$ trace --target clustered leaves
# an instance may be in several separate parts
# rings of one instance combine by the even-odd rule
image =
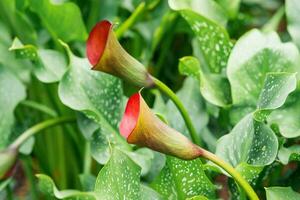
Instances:
[[[205,148],[213,152],[235,168],[253,187],[261,199],[274,200],[299,199],[300,125],[299,75],[300,69],[300,4],[297,0],[275,1],[271,4],[256,1],[194,0],[144,1],[140,5],[135,1],[103,1],[1,0],[0,7],[0,198],[19,193],[21,184],[27,181],[25,195],[30,199],[38,199],[42,196],[57,199],[113,200],[117,199],[154,200],[216,199],[220,198],[247,199],[244,192],[227,173],[213,163],[198,159],[187,161],[130,144],[120,135],[119,126],[127,98],[139,89],[117,77],[98,71],[93,71],[85,53],[85,43],[92,26],[104,17],[117,23],[112,28],[117,32],[120,25],[125,24],[117,35],[124,49],[148,68],[140,71],[152,73],[172,87],[185,106],[199,136],[203,140]],[[145,100],[159,119],[186,136],[190,137],[186,124],[175,105],[157,90],[150,88],[142,91]],[[76,123],[44,130],[42,134],[25,142],[19,150],[18,159],[15,151],[10,151],[9,146],[18,136],[30,127],[46,119],[65,115],[76,116]],[[279,13],[285,8],[285,17]],[[134,10],[139,6],[139,14]]]

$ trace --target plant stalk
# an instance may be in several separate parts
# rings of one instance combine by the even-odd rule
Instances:
[[[201,154],[200,156],[205,158],[211,161],[222,168],[223,169],[234,178],[235,181],[244,189],[248,196],[251,200],[259,200],[258,196],[248,182],[241,176],[239,172],[238,172],[229,164],[224,161],[214,154],[206,150],[199,147],[201,150]]]
[[[60,117],[52,119],[46,120],[35,125],[28,129],[24,132],[11,144],[9,148],[16,149],[18,149],[21,145],[24,142],[29,138],[35,134],[39,132],[44,129],[60,124],[65,123],[71,122],[75,122],[77,118],[73,117],[69,117],[63,116],[65,117]]]
[[[153,80],[156,87],[170,98],[174,103],[180,112],[184,120],[189,131],[193,142],[201,146],[203,145],[203,144],[202,140],[198,137],[196,130],[192,123],[192,121],[188,113],[183,104],[173,91],[166,85],[155,77],[152,77]]]
[[[121,38],[124,33],[125,32],[134,24],[144,11],[146,7],[146,6],[145,2],[141,2],[143,3],[140,3],[130,16],[129,18],[125,20],[119,28],[115,32],[118,39]]]

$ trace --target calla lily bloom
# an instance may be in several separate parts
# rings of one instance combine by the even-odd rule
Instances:
[[[7,149],[0,152],[0,180],[1,180],[9,176],[11,171],[12,168],[13,170],[14,165],[16,162],[17,154],[17,150],[15,149]]]
[[[123,118],[120,125],[120,132],[122,136],[126,138],[128,143],[135,144],[145,147],[167,154],[183,159],[188,160],[193,159],[199,157],[202,153],[202,149],[193,143],[187,138],[183,135],[174,129],[170,127],[161,121],[151,110],[145,102],[142,97],[140,93],[136,93],[129,98],[125,111]]]
[[[106,20],[104,20],[97,23],[92,30],[89,35],[87,42],[87,48],[86,50],[88,59],[92,66],[92,69],[108,73],[114,75],[123,79],[140,87],[149,87],[154,85],[152,78],[143,65],[125,51],[118,41],[113,31],[113,24]]]

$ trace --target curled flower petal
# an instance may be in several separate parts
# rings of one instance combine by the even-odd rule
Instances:
[[[97,23],[92,30],[89,35],[87,42],[87,55],[89,62],[93,65],[92,69],[95,70],[100,71],[111,74],[120,78],[137,86],[142,87],[150,87],[154,85],[152,78],[143,65],[138,61],[126,52],[120,44],[115,35],[112,29],[113,28],[113,24],[106,20],[104,20]]]
[[[183,135],[174,129],[170,127],[161,121],[151,110],[145,102],[142,97],[140,93],[136,93],[129,98],[120,126],[120,132],[123,137],[126,138],[128,143],[135,144],[141,146],[150,148],[157,151],[184,159],[188,160],[193,159],[199,157],[202,153],[201,148],[194,144],[187,138]]]

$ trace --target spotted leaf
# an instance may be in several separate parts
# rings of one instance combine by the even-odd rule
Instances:
[[[70,200],[74,199],[79,200],[99,200],[102,198],[99,198],[100,196],[93,192],[83,192],[75,190],[65,190],[59,191],[55,185],[53,181],[49,176],[41,174],[37,174],[39,175],[36,175],[38,179],[38,186],[42,193],[48,197],[57,199]]]
[[[19,58],[26,59],[30,59],[34,64],[34,73],[39,80],[46,83],[56,82],[60,80],[65,72],[67,68],[67,63],[65,58],[62,53],[59,52],[54,50],[48,49],[41,49],[36,47],[36,46],[28,44],[29,45],[23,45],[19,39],[15,38],[9,50],[15,52],[17,57]]]
[[[172,157],[168,157],[167,162],[165,166],[158,177],[154,181],[150,186],[157,191],[166,199],[175,200],[180,199],[184,199],[198,195],[203,195],[207,197],[211,198],[215,197],[215,187],[211,181],[208,178],[204,172],[202,164],[200,159],[196,159],[191,161],[184,161],[177,158]]]
[[[140,167],[133,162],[126,154],[117,149],[113,149],[113,151],[109,161],[107,163],[101,170],[98,175],[95,186],[95,192],[99,193],[102,199],[109,200],[135,199],[137,200],[141,199],[140,171]]]

